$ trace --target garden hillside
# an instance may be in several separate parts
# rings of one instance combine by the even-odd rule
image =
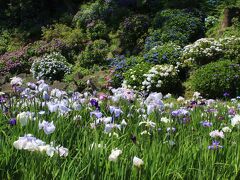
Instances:
[[[44,0],[40,2],[25,0],[12,2],[6,0],[0,4],[0,55],[1,89],[8,91],[11,76],[19,75],[30,80],[38,79],[45,79],[56,86],[72,91],[76,90],[82,91],[88,87],[87,82],[91,83],[91,88],[95,90],[105,90],[109,87],[126,87],[146,93],[153,92],[172,93],[176,95],[188,95],[195,91],[199,91],[204,97],[219,98],[227,91],[232,98],[238,94],[239,71],[238,70],[240,46],[239,28],[240,24],[240,12],[239,1],[235,0],[195,0],[191,1],[187,0],[178,1],[174,0],[163,1],[153,0],[96,0],[79,2],[74,0],[68,1],[62,0],[58,2],[54,0],[48,1]]]
[[[140,180],[199,179],[236,180],[240,179],[240,0],[40,0],[0,0],[0,179],[6,180],[17,179],[23,180],[48,179],[66,180],[85,179],[123,180],[127,179]]]

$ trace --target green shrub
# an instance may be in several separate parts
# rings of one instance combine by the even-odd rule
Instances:
[[[166,0],[163,2],[163,6],[169,8],[199,8],[205,3],[207,2],[204,0]]]
[[[53,53],[45,55],[42,57],[35,59],[31,67],[31,71],[34,77],[34,78],[41,79],[56,80],[62,80],[65,74],[69,74],[71,71],[71,65],[67,63],[67,62],[66,58],[59,53],[55,52],[56,53]]]
[[[219,23],[219,20],[214,16],[207,16],[209,17],[205,18],[205,26],[207,30],[213,27],[218,23]]]
[[[188,12],[185,10],[171,9],[167,9],[169,10],[165,10],[158,12],[152,22],[154,29],[159,29],[161,30],[160,37],[157,38],[158,40],[163,42],[163,43],[172,41],[173,42],[177,43],[182,46],[188,44],[189,42],[193,42],[197,39],[202,37],[204,34],[204,24],[200,17],[197,17],[194,13],[190,12]]]
[[[165,65],[156,65],[151,68],[147,73],[142,76],[144,76],[144,80],[142,83],[141,91],[142,90],[143,90],[150,93],[151,92],[161,92],[165,94],[170,93],[181,93],[181,82],[178,76],[178,72],[177,67],[167,64],[163,64]]]
[[[182,51],[181,47],[173,43],[166,43],[166,44],[152,48],[149,52],[144,55],[144,60],[147,62],[155,64],[168,64],[177,65],[177,64],[179,61],[182,53],[180,52]]]
[[[108,15],[108,11],[110,4],[106,2],[99,0],[96,1],[91,3],[85,4],[83,4],[80,8],[80,9],[74,17],[73,19],[73,23],[76,25],[74,26],[85,29],[89,23],[90,24],[93,21],[99,19],[104,20]]]
[[[137,47],[137,42],[139,42],[139,39],[147,32],[149,25],[149,20],[148,16],[144,15],[135,15],[127,18],[120,24],[119,31],[118,31],[121,43],[121,47],[125,50],[129,50],[130,51]]]
[[[240,63],[240,38],[238,37],[234,37],[234,36],[232,37],[227,37],[219,39],[219,42],[222,44],[224,53],[224,57],[227,59],[233,60],[237,62],[238,63]]]
[[[112,68],[112,72],[111,77],[112,75],[111,82],[112,86],[114,87],[118,87],[122,84],[124,79],[123,74],[124,73],[129,69],[133,67],[137,64],[143,62],[143,58],[140,56],[132,56],[128,58],[122,55],[123,56],[118,56],[112,59],[110,59],[111,63],[110,64]]]
[[[124,78],[123,85],[129,88],[131,88],[135,90],[142,90],[142,83],[144,80],[145,79],[144,74],[146,74],[148,72],[152,65],[148,63],[144,62],[141,62],[128,70],[123,74]]]
[[[85,82],[83,79],[84,77],[90,75],[91,73],[91,71],[87,69],[82,67],[78,64],[77,64],[72,68],[72,72],[70,74],[66,74],[64,78],[64,81],[68,83],[72,83],[72,82],[77,86],[77,90],[80,91],[84,90],[87,86],[86,80]]]
[[[5,53],[6,52],[11,52],[16,50],[20,48],[23,43],[20,41],[23,41],[18,38],[19,37],[13,37],[16,36],[20,36],[20,34],[19,34],[5,30],[5,31],[0,32],[0,55]]]
[[[42,36],[43,40],[45,40],[49,42],[53,40],[54,39],[58,39],[65,43],[67,46],[72,48],[75,47],[81,47],[83,42],[85,42],[87,38],[85,34],[79,29],[74,29],[63,24],[55,24],[48,28],[43,27],[42,30]]]
[[[222,97],[225,92],[229,93],[232,97],[235,97],[237,88],[239,85],[240,70],[240,66],[239,64],[235,64],[229,60],[225,60],[223,61],[219,61],[210,63],[200,68],[193,73],[188,83],[190,87],[193,91],[197,91],[199,92],[204,96],[210,98]]]
[[[109,52],[109,48],[107,42],[104,40],[96,40],[91,44],[87,45],[86,49],[79,55],[77,59],[80,65],[81,66],[87,68],[91,67],[95,64],[102,65],[106,64],[106,60],[108,52]]]
[[[192,44],[185,46],[183,50],[183,54],[182,58],[185,62],[199,66],[199,65],[203,65],[212,62],[210,61],[215,61],[222,57],[224,52],[223,48],[221,43],[216,40],[212,38],[203,38],[198,40]]]
[[[104,21],[98,20],[93,22],[89,25],[88,24],[87,34],[88,38],[93,40],[100,39],[107,39],[108,35],[108,29]]]

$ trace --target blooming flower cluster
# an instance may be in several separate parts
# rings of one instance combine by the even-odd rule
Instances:
[[[31,71],[34,77],[38,79],[47,79],[45,78],[52,80],[61,80],[62,77],[63,79],[64,74],[69,74],[71,70],[71,68],[69,64],[67,63],[66,58],[59,53],[58,52],[54,52],[54,53],[46,55],[45,55],[41,58],[37,58],[33,63],[31,67]]]
[[[19,139],[13,143],[13,145],[16,149],[21,150],[33,151],[46,152],[47,155],[51,157],[55,154],[59,154],[59,156],[63,156],[64,157],[68,156],[68,149],[61,146],[54,147],[52,144],[47,144],[43,141],[39,139],[30,134],[28,134],[22,137],[19,137]]]
[[[149,94],[149,95],[144,102],[144,103],[147,107],[147,114],[151,114],[152,112],[156,110],[160,111],[163,110],[164,106],[164,104],[162,100],[162,94],[160,93],[155,93],[157,92],[153,93]]]
[[[118,89],[113,89],[111,90],[113,94],[112,99],[115,102],[119,101],[121,99],[125,99],[129,101],[133,101],[135,99],[135,95],[133,90],[125,88],[116,88]]]
[[[166,91],[168,89],[169,85],[174,86],[173,84],[176,80],[178,78],[177,75],[177,71],[178,73],[177,67],[172,66],[174,65],[170,65],[164,64],[166,65],[157,65],[151,68],[148,73],[143,75],[145,78],[146,79],[142,82],[142,86],[141,89],[148,92],[153,92],[158,90],[160,92]]]
[[[199,65],[205,64],[215,59],[215,60],[219,58],[223,53],[223,47],[221,43],[216,40],[212,38],[203,38],[198,40],[192,44],[185,46],[183,50],[183,54],[182,58],[186,64],[191,63],[195,63]]]
[[[226,103],[218,100],[209,99],[205,99],[197,92],[193,93],[192,99],[181,97],[175,98],[170,94],[163,95],[157,92],[144,94],[127,88],[109,89],[110,95],[93,93],[87,92],[83,93],[75,92],[70,94],[60,89],[52,89],[45,81],[41,80],[36,83],[18,84],[23,91],[15,92],[18,96],[10,98],[4,93],[0,93],[0,113],[5,113],[3,119],[8,116],[7,121],[7,131],[11,128],[11,132],[20,127],[22,129],[16,133],[22,133],[23,130],[27,135],[18,138],[13,144],[16,149],[37,152],[44,152],[50,157],[57,155],[61,157],[67,157],[70,150],[72,156],[77,158],[80,146],[82,151],[94,158],[96,154],[101,161],[111,161],[110,166],[119,161],[126,161],[126,157],[131,157],[126,150],[129,146],[135,147],[130,150],[144,158],[142,160],[134,155],[131,164],[137,168],[149,165],[142,161],[149,158],[147,153],[138,154],[138,144],[142,147],[142,151],[149,152],[145,148],[153,148],[147,143],[152,143],[152,146],[158,147],[160,143],[165,149],[178,148],[185,139],[187,143],[198,139],[206,145],[204,133],[210,136],[211,143],[204,148],[216,151],[231,145],[234,141],[235,135],[240,124],[240,119],[239,115],[240,107],[239,98],[236,98]],[[35,127],[36,131],[36,136],[40,136],[41,140],[27,133],[30,127]],[[55,142],[67,143],[68,148],[59,145]],[[3,111],[4,107],[9,108],[12,113]],[[62,129],[64,132],[63,137],[58,137]],[[78,137],[82,137],[83,144],[78,141]],[[112,149],[109,152],[109,148],[116,146],[120,148]],[[194,148],[199,146],[199,143],[193,144]],[[15,105],[10,107],[10,102]],[[71,133],[66,132],[71,128]],[[230,136],[234,133],[234,139]],[[86,161],[85,157],[80,157]],[[17,84],[18,80],[13,83]]]

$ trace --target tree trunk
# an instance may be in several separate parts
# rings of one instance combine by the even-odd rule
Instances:
[[[240,20],[240,8],[238,7],[232,7],[228,8],[225,8],[224,13],[224,18],[221,24],[221,31],[222,31],[227,27],[233,26],[232,25],[232,19],[235,18],[239,18]]]

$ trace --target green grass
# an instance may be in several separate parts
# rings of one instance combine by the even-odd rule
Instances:
[[[26,126],[22,127],[18,122],[16,126],[11,126],[7,123],[11,117],[15,117],[20,112],[26,111],[37,112],[42,108],[39,106],[17,107],[14,101],[15,106],[12,107],[7,114],[0,112],[0,178],[3,179],[105,179],[238,179],[240,175],[240,149],[238,145],[240,141],[239,133],[240,129],[236,127],[233,128],[231,133],[225,133],[225,137],[220,141],[224,148],[217,150],[209,150],[208,147],[213,141],[208,132],[227,126],[231,127],[230,120],[227,111],[226,103],[218,102],[212,107],[217,106],[218,111],[217,118],[211,113],[205,113],[205,110],[211,107],[197,107],[191,112],[191,121],[186,124],[179,123],[175,118],[172,124],[165,124],[160,121],[161,117],[167,117],[172,118],[170,114],[171,109],[166,109],[161,113],[156,112],[147,117],[152,121],[156,123],[156,128],[150,129],[143,125],[139,126],[139,122],[144,121],[137,110],[140,107],[138,102],[131,103],[126,101],[122,101],[116,104],[119,108],[120,106],[124,113],[114,121],[119,124],[124,118],[129,124],[121,130],[113,129],[120,137],[110,136],[104,132],[104,125],[100,125],[95,129],[91,129],[89,124],[95,121],[88,113],[94,109],[87,104],[84,105],[80,111],[72,111],[68,115],[60,116],[56,113],[51,113],[41,116],[37,115],[35,121],[30,121]],[[60,157],[57,155],[50,157],[43,153],[18,150],[13,147],[13,142],[17,140],[21,136],[28,133],[32,134],[36,137],[44,141],[48,144],[53,141],[56,145],[60,144],[69,149],[69,155],[66,157]],[[38,122],[43,120],[54,121],[56,128],[55,132],[49,135],[44,134],[43,130],[38,130]],[[108,157],[114,148],[122,149],[122,154],[118,158],[116,162],[109,162]],[[111,115],[107,107],[115,103],[107,101],[101,104],[101,109],[105,117]],[[135,155],[144,161],[144,165],[140,168],[134,167],[132,160]],[[200,121],[208,120],[213,123],[213,127],[202,127]],[[97,144],[102,144],[107,146],[103,148],[89,148],[93,142]],[[175,127],[177,132],[168,134],[165,129],[168,127]],[[77,121],[73,120],[74,115],[81,115],[83,120]],[[141,135],[140,133],[145,130],[151,131],[151,135]],[[131,135],[136,135],[136,143],[132,142]],[[181,106],[174,101],[174,110]],[[237,107],[237,103],[232,103],[228,102],[227,104]],[[224,116],[224,120],[218,120],[219,115]],[[174,141],[175,145],[170,145],[169,141]],[[204,118],[200,115],[204,112]],[[131,112],[131,116],[127,115]]]

